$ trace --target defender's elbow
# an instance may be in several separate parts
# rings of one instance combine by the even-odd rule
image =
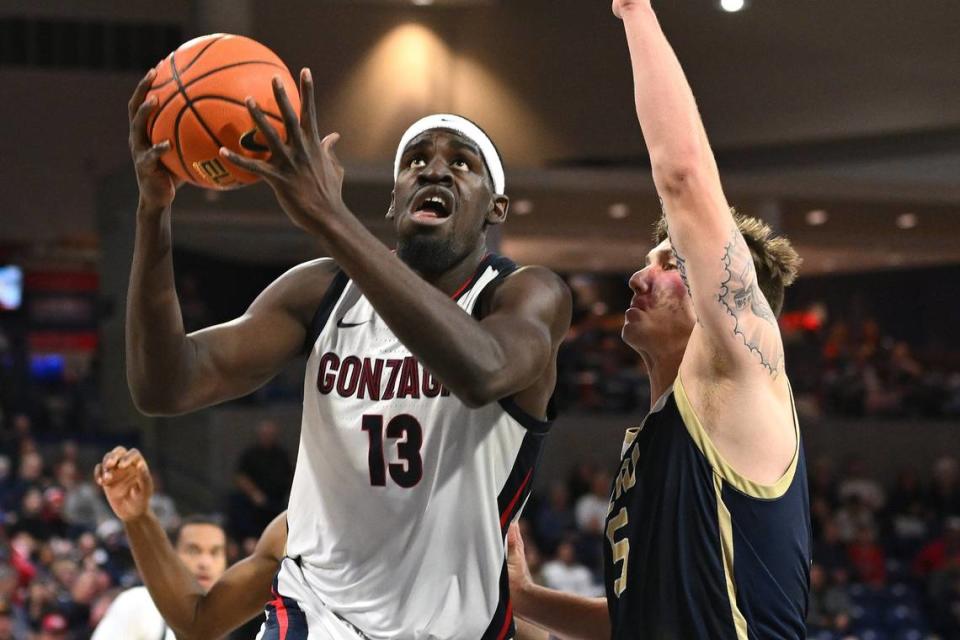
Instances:
[[[140,385],[130,384],[129,387],[133,403],[137,410],[142,414],[149,417],[168,417],[181,413],[175,405],[171,398],[167,398],[159,394],[146,389],[146,385]]]

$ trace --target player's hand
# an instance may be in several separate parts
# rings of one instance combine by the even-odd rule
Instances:
[[[155,69],[151,69],[139,82],[128,104],[129,132],[129,144],[136,171],[142,205],[163,210],[171,204],[175,196],[177,188],[182,181],[176,178],[161,164],[160,157],[169,150],[171,144],[169,140],[152,145],[147,132],[147,122],[150,115],[158,106],[156,96],[145,99],[156,74]]]
[[[622,19],[624,11],[625,11],[633,7],[648,6],[650,5],[650,0],[613,0],[612,5],[612,9],[614,14],[617,18]]]
[[[144,515],[149,510],[149,501],[153,494],[153,482],[146,461],[137,449],[128,450],[123,447],[116,447],[105,455],[101,463],[97,464],[94,473],[95,482],[102,487],[109,503],[116,516],[123,522],[128,522]]]
[[[527,588],[531,586],[533,582],[526,560],[524,545],[518,523],[514,521],[509,527],[507,539],[508,545],[507,565],[511,597],[515,602],[515,606],[521,601],[521,597]]]
[[[334,152],[334,147],[340,136],[336,132],[321,139],[318,128],[314,92],[310,71],[304,67],[300,75],[301,111],[298,117],[287,96],[279,77],[273,79],[273,91],[282,115],[288,140],[284,143],[279,134],[252,98],[247,97],[246,104],[258,128],[263,135],[271,152],[269,160],[247,158],[222,147],[220,152],[223,157],[238,166],[263,178],[273,189],[282,208],[296,225],[311,233],[321,233],[319,222],[327,216],[348,213],[342,198],[342,188],[344,171]]]

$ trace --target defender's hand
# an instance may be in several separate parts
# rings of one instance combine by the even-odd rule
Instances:
[[[309,69],[304,68],[300,75],[301,111],[298,117],[288,98],[279,77],[274,77],[272,85],[277,103],[281,111],[287,135],[287,143],[283,142],[279,134],[252,98],[246,98],[246,105],[258,128],[264,136],[271,152],[269,160],[258,160],[244,157],[223,147],[219,150],[223,157],[240,167],[263,178],[273,189],[280,204],[295,225],[311,233],[317,234],[321,232],[319,221],[328,216],[347,213],[342,197],[344,171],[333,150],[340,136],[336,132],[321,139],[319,135],[312,78]]]
[[[624,11],[633,7],[647,6],[651,5],[649,0],[613,0],[612,5],[612,9],[614,14],[617,18],[622,19]]]
[[[516,606],[521,601],[521,597],[527,588],[534,583],[526,561],[524,545],[518,523],[514,522],[510,526],[508,533],[508,550],[507,563],[510,592]]]
[[[144,515],[149,510],[149,501],[153,494],[153,483],[148,466],[141,453],[136,449],[127,450],[123,447],[117,447],[105,455],[101,463],[97,465],[94,471],[95,482],[102,487],[109,503],[116,516],[123,522],[128,522]]]
[[[156,73],[155,69],[151,69],[139,82],[128,104],[129,134],[129,145],[135,167],[142,203],[152,208],[164,209],[172,204],[177,188],[182,181],[178,179],[163,166],[160,157],[170,149],[171,144],[168,139],[153,146],[147,133],[147,122],[150,115],[158,106],[156,96],[145,99]]]

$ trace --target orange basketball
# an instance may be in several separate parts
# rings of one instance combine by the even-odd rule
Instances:
[[[248,157],[266,159],[270,156],[264,136],[257,130],[243,100],[251,95],[284,140],[287,134],[271,86],[272,77],[279,75],[295,111],[299,114],[300,102],[297,84],[281,59],[267,47],[249,38],[225,34],[212,34],[187,41],[158,64],[153,84],[147,97],[157,95],[158,103],[148,122],[148,134],[153,144],[169,139],[172,147],[161,159],[172,173],[197,186],[219,190],[233,189],[256,182],[259,178],[222,158],[218,153],[221,146]]]

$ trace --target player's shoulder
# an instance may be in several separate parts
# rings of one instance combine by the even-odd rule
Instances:
[[[566,282],[558,275],[548,268],[536,265],[522,266],[504,278],[493,293],[491,308],[518,307],[535,310],[536,315],[550,320],[560,333],[565,333],[569,325],[572,312],[572,294]]]
[[[319,258],[299,264],[287,270],[272,283],[264,293],[264,300],[266,304],[276,305],[288,310],[307,325],[340,269],[337,264],[330,258]]]
[[[126,607],[140,607],[147,603],[152,606],[153,602],[148,590],[145,586],[136,586],[122,592],[115,598],[114,603]]]
[[[559,298],[570,298],[571,294],[568,285],[560,276],[548,268],[538,265],[527,265],[519,267],[504,278],[497,290],[522,292],[530,294],[543,294],[555,296]]]

